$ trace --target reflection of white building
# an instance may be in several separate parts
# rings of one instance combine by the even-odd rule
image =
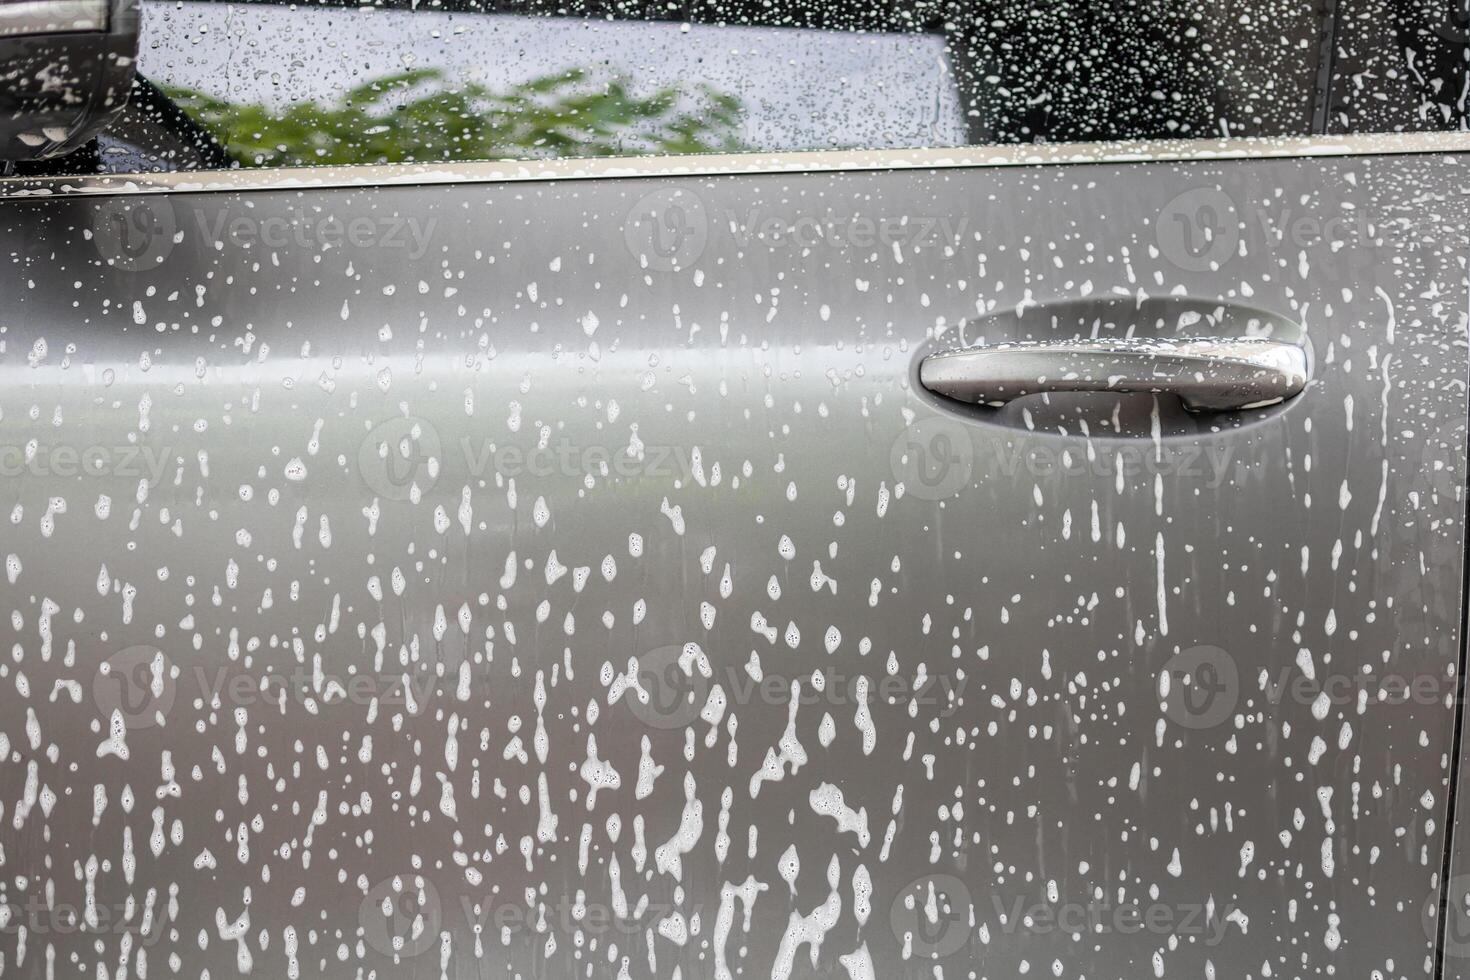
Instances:
[[[703,83],[740,98],[746,110],[740,138],[750,148],[776,151],[839,147],[890,148],[966,145],[964,113],[941,35],[868,33],[540,17],[478,13],[145,0],[139,70],[157,83],[188,87],[228,101],[282,105],[298,99],[337,104],[345,92],[372,79],[416,68],[440,68],[450,80],[481,83],[492,89],[580,67],[599,77],[622,76],[639,95],[667,86]]]

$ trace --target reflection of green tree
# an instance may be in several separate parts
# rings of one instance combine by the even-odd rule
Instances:
[[[418,69],[374,80],[348,92],[337,107],[305,100],[283,109],[226,102],[188,89],[166,88],[168,95],[187,113],[211,132],[244,167],[264,167],[480,160],[511,157],[583,157],[654,153],[732,152],[742,148],[736,133],[742,110],[740,99],[701,83],[688,93],[674,86],[643,96],[634,95],[619,78],[599,83],[580,70],[534,79],[497,94],[476,83],[415,94],[414,89],[444,81],[439,69]]]

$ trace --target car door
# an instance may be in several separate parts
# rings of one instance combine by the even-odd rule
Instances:
[[[10,181],[0,206],[4,261],[0,405],[7,620],[0,739],[5,897],[0,969],[14,975],[501,977],[1427,976],[1456,966],[1457,932],[1440,941],[1454,784],[1463,616],[1467,345],[1465,136],[1417,136],[729,156],[651,163],[568,161]],[[1013,390],[977,357],[946,387],[925,371],[937,353],[1002,347],[1053,358]],[[1224,349],[1300,353],[1301,373],[1261,368],[1230,383]],[[1183,343],[1215,352],[1166,377],[1153,373]],[[1118,367],[1089,375],[1072,359],[1095,347]],[[1240,396],[1281,377],[1289,393]]]

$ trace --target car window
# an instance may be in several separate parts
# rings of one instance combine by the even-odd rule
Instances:
[[[1389,4],[1375,17],[1369,0],[1346,0],[1329,16],[1312,0],[1230,3],[1213,0],[1151,0],[1127,5],[1090,0],[1040,5],[1009,0],[834,5],[806,0],[720,0],[696,4],[571,2],[332,5],[198,0],[142,0],[141,109],[122,116],[82,168],[114,171],[279,167],[848,149],[893,149],[1014,143],[1288,135],[1466,127],[1467,30],[1444,5]]]
[[[1331,52],[1331,76],[1325,125],[1328,132],[1470,131],[1470,0],[1354,0],[1339,9]]]
[[[243,166],[268,166],[590,156],[964,143],[966,125],[943,36],[927,33],[855,32],[544,16],[488,12],[188,2],[145,4],[141,70],[222,141]]]

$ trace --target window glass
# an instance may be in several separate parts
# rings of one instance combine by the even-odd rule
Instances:
[[[828,148],[964,144],[964,115],[942,34],[869,33],[449,11],[189,2],[145,4],[141,69],[246,166],[372,163]]]
[[[1394,131],[1470,131],[1470,0],[1354,0],[1339,10],[1334,37],[1326,130],[1335,133]]]
[[[139,95],[95,150],[70,169],[122,171],[405,163],[696,153],[942,147],[1004,143],[1291,135],[1418,129],[1466,129],[1470,50],[1464,19],[1439,0],[1344,0],[1328,13],[1314,0],[1131,0],[985,0],[832,4],[829,0],[705,0],[701,2],[451,2],[317,5],[201,0],[143,0]]]

